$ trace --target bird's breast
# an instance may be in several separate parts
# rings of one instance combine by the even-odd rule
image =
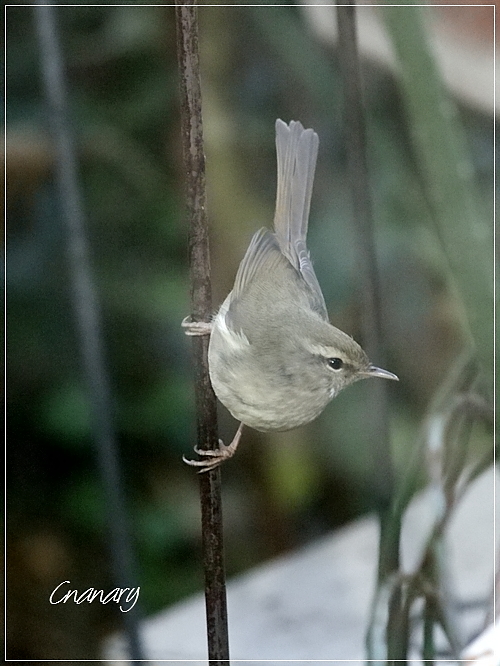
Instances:
[[[209,366],[211,381],[217,397],[236,419],[260,431],[287,430],[306,424],[318,416],[330,400],[330,392],[322,387],[312,386],[302,374],[287,365],[279,356],[264,349],[259,352],[243,333],[238,333],[230,329],[223,317],[215,317],[209,348]]]

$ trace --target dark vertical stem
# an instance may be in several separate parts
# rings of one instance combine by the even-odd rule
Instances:
[[[35,17],[40,47],[42,72],[49,111],[49,116],[56,154],[56,175],[63,220],[67,228],[67,246],[70,278],[83,364],[88,385],[91,407],[93,434],[96,445],[98,465],[104,489],[108,523],[112,570],[116,585],[120,587],[135,587],[133,557],[126,516],[124,495],[118,457],[118,449],[114,429],[111,389],[104,357],[98,306],[93,282],[78,173],[76,155],[69,117],[66,88],[56,20],[56,8],[41,2],[35,7]],[[136,606],[122,616],[128,638],[131,658],[136,661],[142,658],[138,631],[138,615]]]
[[[191,280],[192,321],[208,321],[212,312],[208,228],[206,211],[205,166],[201,106],[201,93],[199,63],[197,9],[194,2],[176,2],[176,15],[181,104],[181,125],[185,173],[187,189],[187,204],[190,223],[188,248]],[[223,546],[223,535],[220,468],[200,474],[200,494],[202,517],[202,534],[204,563],[208,650],[211,664],[217,665],[229,661],[229,650]],[[208,367],[208,336],[193,337],[195,365],[195,392],[197,412],[197,428],[198,448],[218,448],[216,399],[210,381]]]
[[[339,59],[344,95],[344,123],[345,127],[349,177],[351,185],[353,212],[358,248],[358,265],[363,315],[363,344],[371,360],[379,364],[384,364],[382,345],[381,293],[377,266],[367,162],[367,145],[359,52],[357,43],[355,6],[353,0],[337,7],[339,46]],[[390,503],[394,493],[394,480],[389,435],[386,384],[382,381],[374,381],[365,386],[369,402],[367,411],[371,436],[370,446],[373,456],[373,487],[376,494],[381,525],[378,580],[383,581],[390,573],[399,570],[399,522],[391,520]],[[398,591],[391,601],[390,617],[394,616],[400,606]],[[390,625],[388,643],[388,654],[392,654]]]
[[[356,37],[355,6],[338,6],[339,54],[343,83],[348,173],[350,178],[353,210],[353,217],[357,232],[360,289],[363,299],[362,305],[363,327],[363,345],[370,358],[378,363],[383,363],[381,313],[381,299],[374,238],[373,222],[366,152],[367,147],[359,56]],[[367,384],[371,390],[373,407],[370,411],[370,418],[375,418],[379,414],[377,425],[373,442],[373,447],[376,451],[374,458],[377,462],[375,481],[379,491],[379,498],[391,496],[393,487],[391,456],[388,444],[386,385],[383,381],[374,381]]]
[[[435,653],[434,638],[434,634],[435,620],[436,620],[433,601],[428,596],[425,600],[424,616],[422,659],[430,666],[433,666]]]

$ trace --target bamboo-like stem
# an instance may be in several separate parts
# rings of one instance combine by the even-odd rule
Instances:
[[[181,127],[187,194],[187,205],[190,224],[188,245],[191,285],[192,321],[208,321],[212,312],[208,226],[206,210],[205,167],[201,105],[201,92],[199,62],[197,9],[194,2],[184,2],[176,1],[177,41],[181,104]],[[220,468],[199,475],[202,519],[202,536],[204,565],[208,652],[210,663],[216,666],[229,661],[229,650],[223,546],[223,534]],[[193,337],[193,345],[195,364],[195,391],[197,415],[197,442],[200,449],[218,449],[218,435],[216,398],[210,382],[208,366],[208,336]]]
[[[366,152],[367,147],[359,52],[357,43],[355,3],[351,1],[337,6],[339,45],[339,58],[344,96],[344,120],[348,161],[348,171],[351,187],[353,214],[358,246],[358,268],[362,298],[363,322],[363,346],[371,359],[383,365],[381,303],[381,294],[374,239],[373,220]],[[371,441],[370,445],[373,456],[373,485],[377,500],[381,527],[378,574],[379,583],[399,570],[399,540],[400,524],[390,519],[390,503],[394,493],[394,475],[389,436],[387,398],[387,390],[384,382],[374,382],[364,387],[368,394]],[[404,658],[404,648],[398,645],[397,628],[400,624],[397,617],[401,605],[399,588],[397,587],[391,600],[388,631],[388,658]]]
[[[408,0],[407,6],[401,6],[394,0],[395,6],[384,5],[383,16],[399,65],[401,95],[411,130],[412,145],[419,169],[423,187],[442,247],[449,266],[458,301],[463,307],[463,329],[470,334],[476,350],[484,379],[483,393],[490,400],[493,394],[494,355],[494,252],[493,219],[488,219],[479,204],[474,171],[467,146],[467,139],[453,101],[447,93],[429,42],[425,24],[426,15],[432,9],[414,5],[416,0]],[[493,104],[493,68],[491,90]]]
[[[70,126],[66,84],[57,26],[56,7],[40,1],[35,8],[35,19],[40,48],[40,59],[56,156],[56,179],[60,199],[62,220],[66,227],[66,241],[69,275],[83,367],[86,377],[91,409],[91,422],[92,434],[96,447],[97,461],[104,492],[108,527],[112,574],[117,586],[123,588],[135,587],[135,566],[125,506],[125,499],[112,408],[113,402],[102,337],[99,307],[92,275],[89,246],[86,234],[86,220],[80,187],[77,160],[73,133]],[[122,616],[129,646],[129,655],[134,663],[143,658],[138,627],[139,614],[136,606]]]

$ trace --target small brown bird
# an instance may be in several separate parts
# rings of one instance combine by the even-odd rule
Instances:
[[[300,122],[291,121],[289,125],[278,119],[276,123],[277,175],[277,193],[273,232],[263,228],[255,233],[237,272],[234,286],[211,323],[182,322],[188,335],[210,334],[208,357],[211,382],[218,398],[236,419],[241,422],[233,441],[227,447],[220,442],[218,451],[194,449],[204,460],[183,460],[204,472],[214,468],[236,451],[244,424],[261,431],[285,431],[308,423],[317,417],[329,402],[345,387],[360,379],[374,377],[397,380],[396,375],[371,364],[363,349],[348,335],[330,324],[323,295],[312,266],[306,244],[309,211],[319,140],[313,129],[304,129]]]

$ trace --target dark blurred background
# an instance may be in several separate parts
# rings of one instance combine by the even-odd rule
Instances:
[[[60,6],[58,13],[96,284],[102,311],[106,353],[112,380],[121,457],[144,612],[149,615],[202,588],[202,575],[197,477],[180,459],[194,444],[194,408],[190,346],[179,325],[190,310],[180,137],[174,15],[172,6]],[[112,589],[103,501],[89,429],[88,406],[74,326],[62,222],[53,178],[54,154],[48,133],[32,7],[11,5],[7,10],[7,355],[7,450],[8,656],[12,659],[98,659],[100,638],[118,625],[116,604],[48,605],[49,594],[62,580],[70,580],[73,589]],[[336,51],[316,36],[303,7],[201,7],[200,12],[202,80],[215,308],[226,295],[253,231],[272,222],[275,191],[274,121],[296,119],[319,132],[320,148],[310,223],[310,249],[333,323],[360,341],[359,287],[345,163],[341,92]],[[422,413],[463,340],[459,314],[413,160],[397,84],[384,65],[366,59],[364,69],[371,178],[377,242],[383,285],[387,365],[402,381],[390,386],[392,435],[398,474],[406,467]],[[226,563],[229,576],[294,547],[373,509],[369,429],[362,420],[364,388],[360,383],[339,396],[311,427],[270,437],[247,429],[237,456],[223,468]],[[491,114],[458,101],[486,217],[492,213],[493,139]],[[221,436],[229,442],[238,424],[221,408]],[[474,446],[488,446],[487,436],[478,432]]]

